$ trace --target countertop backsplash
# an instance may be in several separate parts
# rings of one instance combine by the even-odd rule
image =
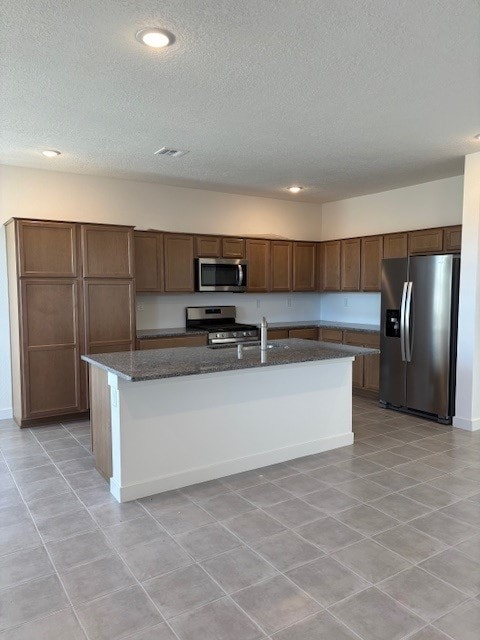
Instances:
[[[270,322],[318,321],[322,320],[368,324],[380,324],[380,293],[316,293],[261,294],[203,293],[181,295],[138,295],[136,300],[137,310],[137,329],[147,329],[181,327],[185,325],[185,306],[196,306],[235,305],[237,309],[237,321],[248,323],[260,323],[263,315]]]

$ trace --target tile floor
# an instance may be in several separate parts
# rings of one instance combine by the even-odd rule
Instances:
[[[19,431],[10,420],[0,422],[0,640],[250,640],[401,640],[478,640],[480,625],[480,433],[471,434],[379,409],[373,401],[354,397],[355,445],[120,505],[111,498],[106,484],[93,467],[87,423],[76,423]]]

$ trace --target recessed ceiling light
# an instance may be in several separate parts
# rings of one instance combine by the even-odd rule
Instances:
[[[296,194],[300,192],[303,188],[299,186],[292,186],[287,189],[291,192],[291,193]]]
[[[480,132],[479,134],[477,134],[473,137],[477,140],[480,140]]]
[[[144,28],[136,33],[136,39],[143,44],[153,48],[163,48],[173,43],[174,35],[160,28],[153,27],[151,28]]]
[[[61,152],[57,150],[44,150],[41,152],[45,157],[52,158],[61,155]]]

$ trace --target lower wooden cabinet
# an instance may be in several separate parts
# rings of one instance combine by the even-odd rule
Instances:
[[[375,354],[366,356],[357,356],[353,364],[352,375],[352,384],[353,388],[366,390],[374,392],[379,392],[379,386],[380,354]],[[376,333],[368,333],[352,331],[344,331],[344,344],[370,348],[379,348],[380,342],[380,336]]]
[[[288,339],[289,337],[289,330],[287,329],[268,329],[267,332],[267,339],[269,340],[273,340]]]
[[[320,328],[319,331],[319,338],[318,336],[319,341],[337,343],[343,343],[343,331],[341,330],[326,328]]]
[[[289,330],[289,338],[295,338],[309,340],[318,340],[318,328],[314,327],[312,328],[298,328]]]
[[[85,404],[85,397],[82,393],[80,370],[80,337],[78,311],[78,281],[74,279],[25,279],[20,281],[20,293],[23,346],[22,386],[23,392],[23,404],[22,419],[31,419],[80,412]]]
[[[149,339],[137,339],[137,349],[142,350],[170,348],[182,347],[203,346],[207,346],[207,334],[203,335],[165,337]]]

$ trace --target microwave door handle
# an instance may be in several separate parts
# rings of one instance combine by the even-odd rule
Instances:
[[[401,357],[402,361],[406,363],[405,334],[405,309],[407,296],[408,286],[409,282],[404,282],[401,302],[400,315],[400,335]]]
[[[238,267],[238,277],[237,284],[238,286],[242,286],[243,284],[243,276],[244,278],[243,268],[241,264],[239,264]]]

